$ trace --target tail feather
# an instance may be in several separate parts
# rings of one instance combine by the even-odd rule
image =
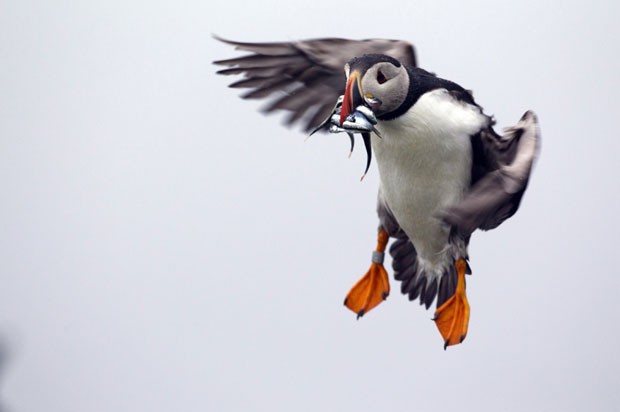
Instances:
[[[394,271],[394,278],[401,282],[401,292],[408,296],[409,300],[414,300],[418,299],[428,310],[437,296],[437,307],[442,304],[453,295],[456,289],[456,285],[457,275],[453,265],[448,265],[444,272],[438,276],[427,272],[419,263],[416,250],[411,241],[407,238],[400,237],[396,239],[390,248],[390,254],[392,257],[392,267]]]

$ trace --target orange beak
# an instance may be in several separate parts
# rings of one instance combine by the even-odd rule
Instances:
[[[346,119],[358,105],[363,103],[361,84],[361,75],[357,70],[350,73],[346,88],[345,90],[344,99],[342,103],[340,118],[340,125],[342,125]]]

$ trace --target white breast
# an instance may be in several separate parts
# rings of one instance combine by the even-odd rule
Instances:
[[[408,112],[394,120],[379,122],[377,127],[384,138],[372,137],[372,146],[375,153],[380,175],[382,195],[400,225],[413,243],[418,255],[419,263],[430,273],[441,273],[444,266],[452,262],[449,252],[449,228],[443,225],[439,217],[443,210],[459,201],[470,185],[472,155],[470,137],[488,123],[488,118],[481,113],[478,107],[457,101],[443,88],[422,95]]]

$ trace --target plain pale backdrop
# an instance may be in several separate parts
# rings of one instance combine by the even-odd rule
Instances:
[[[617,128],[620,106],[619,2],[371,1],[127,1],[7,0],[0,5],[0,408],[3,412],[132,411],[366,411],[378,410],[543,411],[615,410],[618,404],[620,291],[617,238],[620,195]],[[303,133],[280,126],[281,116],[261,116],[259,102],[243,101],[226,85],[235,79],[216,76],[212,61],[237,55],[231,48],[212,39],[212,33],[238,40],[273,41],[329,36],[406,39],[416,44],[420,66],[471,89],[487,113],[496,115],[499,128],[514,124],[527,108],[537,111],[541,124],[544,147],[519,213],[493,232],[474,234],[470,249],[474,275],[467,280],[472,311],[470,331],[464,344],[444,351],[430,312],[400,295],[397,281],[388,300],[359,321],[341,305],[346,292],[366,270],[375,244],[377,172],[375,165],[360,184],[365,159],[361,143],[349,161],[347,136],[316,136],[305,142]]]

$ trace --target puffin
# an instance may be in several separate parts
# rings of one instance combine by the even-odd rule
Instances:
[[[247,99],[266,98],[271,99],[264,111],[284,110],[291,113],[285,120],[286,125],[301,123],[305,132],[326,131],[349,134],[353,148],[353,134],[361,134],[367,151],[366,172],[374,152],[380,180],[376,207],[378,216],[377,245],[371,256],[370,267],[345,296],[344,305],[360,318],[385,300],[390,295],[390,283],[384,264],[386,248],[391,238],[390,252],[394,279],[399,282],[401,292],[428,309],[436,302],[433,319],[442,338],[444,348],[464,342],[469,327],[470,307],[466,294],[466,276],[472,273],[469,262],[468,245],[474,230],[492,230],[516,213],[519,207],[540,148],[540,134],[537,116],[531,111],[526,111],[515,125],[498,134],[494,129],[495,122],[474,99],[472,92],[451,81],[418,67],[414,47],[407,41],[379,39],[359,40],[326,38],[287,42],[261,43],[236,42],[216,37],[216,39],[248,53],[239,57],[215,61],[216,65],[225,66],[217,74],[245,76],[229,87],[250,89],[240,97]]]

